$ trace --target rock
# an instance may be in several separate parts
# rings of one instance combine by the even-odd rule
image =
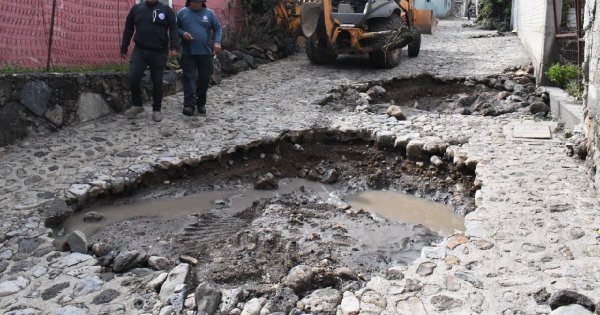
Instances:
[[[275,177],[272,173],[268,173],[258,178],[254,185],[254,189],[259,190],[274,190],[278,189],[278,183]]]
[[[407,157],[408,158],[412,160],[420,160],[424,157],[423,151],[423,147],[425,143],[421,140],[419,139],[415,139],[409,141],[406,147],[406,151]]]
[[[254,298],[249,301],[245,303],[241,314],[244,315],[259,315],[262,308],[263,304],[260,299],[256,298]]]
[[[80,94],[77,104],[77,114],[80,121],[83,122],[90,121],[108,114],[111,113],[110,107],[102,97],[102,96],[96,93],[85,92]]]
[[[421,264],[420,264],[416,271],[421,277],[425,277],[431,275],[437,266],[435,263],[429,262],[425,262]]]
[[[112,270],[116,273],[120,273],[128,271],[136,265],[138,257],[141,254],[137,251],[122,251],[114,258],[113,263]]]
[[[575,227],[570,230],[569,231],[569,235],[571,239],[578,239],[584,236],[585,234],[584,230],[582,228],[578,227]]]
[[[469,283],[474,287],[479,289],[483,289],[483,283],[475,276],[471,274],[462,272],[457,272],[455,273],[456,277],[457,277]]]
[[[425,309],[422,302],[419,298],[415,297],[410,297],[403,300],[398,301],[396,305],[396,310],[395,314],[400,315],[426,315],[428,314]]]
[[[548,304],[552,310],[554,310],[562,306],[566,306],[572,304],[578,304],[582,306],[591,311],[594,311],[595,306],[592,300],[586,296],[577,292],[568,290],[559,290],[551,295]]]
[[[44,221],[44,225],[49,228],[57,227],[62,224],[65,220],[73,214],[73,210],[67,205],[65,201],[57,199],[55,199],[46,202],[39,206],[45,218]]]
[[[359,314],[360,308],[360,302],[358,298],[352,292],[348,291],[347,291],[345,292],[344,292],[340,307],[343,315],[355,315]]]
[[[84,278],[77,282],[73,290],[73,296],[77,297],[89,294],[100,290],[104,282],[97,276],[89,276]]]
[[[198,264],[198,259],[195,258],[187,255],[181,255],[179,258],[180,261],[184,263],[187,263],[194,266]]]
[[[443,247],[435,247],[425,246],[424,248],[423,246],[421,253],[421,257],[433,259],[443,259],[446,257],[447,249]]]
[[[404,273],[407,269],[407,267],[405,266],[396,266],[389,268],[386,272],[386,278],[389,280],[402,280],[404,277]]]
[[[376,85],[366,91],[366,94],[370,96],[371,97],[379,97],[383,96],[388,92],[382,86]]]
[[[461,286],[461,285],[459,282],[457,277],[450,275],[449,275],[445,277],[445,279],[446,289],[450,291],[456,292],[456,291],[460,290]]]
[[[301,292],[309,290],[312,286],[312,281],[315,274],[310,266],[304,265],[299,265],[292,268],[282,282],[286,286],[292,288],[296,292]]]
[[[499,100],[503,100],[507,98],[511,95],[511,93],[507,91],[503,91],[499,93],[498,93],[496,97]]]
[[[216,314],[221,303],[221,292],[216,289],[209,284],[205,282],[200,284],[195,291],[195,296],[198,314],[202,314],[211,315]]]
[[[79,204],[83,204],[87,199],[88,197],[88,193],[92,186],[87,184],[74,184],[72,185],[71,185],[68,191],[73,197],[73,198],[77,200]]]
[[[534,300],[539,304],[543,304],[547,302],[551,295],[547,292],[546,288],[541,288],[533,294]]]
[[[167,258],[158,256],[150,256],[148,260],[148,266],[154,270],[170,270],[172,266],[171,262]]]
[[[463,306],[463,301],[458,299],[456,299],[443,295],[436,295],[431,298],[431,304],[432,304],[439,310],[437,311],[442,311],[455,309],[459,309]]]
[[[178,284],[175,288],[173,293],[171,297],[170,298],[170,302],[173,307],[174,311],[178,314],[182,311],[184,307],[184,303],[187,297],[188,291],[187,284]]]
[[[494,245],[494,244],[488,241],[484,240],[477,240],[473,242],[476,247],[481,250],[487,250],[493,247]]]
[[[160,311],[158,315],[172,315],[174,313],[174,309],[173,306],[169,305],[165,305]]]
[[[433,155],[432,157],[431,155],[430,162],[431,164],[437,167],[441,167],[444,163],[442,159],[439,157],[435,155]]]
[[[84,233],[78,230],[76,230],[67,235],[66,240],[72,252],[83,253],[81,254],[86,254],[88,250],[88,247],[86,237]]]
[[[380,147],[384,148],[385,147],[391,148],[394,147],[395,140],[396,136],[395,133],[387,131],[378,131],[376,135],[376,144]]]
[[[336,169],[329,169],[323,174],[320,180],[322,183],[329,184],[333,184],[333,183],[337,182],[338,178],[339,178],[339,174]]]
[[[46,111],[48,107],[51,92],[46,82],[42,81],[28,81],[23,87],[21,91],[21,103],[28,109],[36,115],[39,116],[43,115]]]
[[[338,306],[342,299],[342,294],[338,290],[331,288],[327,288],[323,289],[318,289],[314,291],[308,296],[302,299],[299,303],[301,303],[305,306],[304,310],[313,313],[335,313]]]
[[[291,288],[286,287],[278,286],[275,291],[275,295],[270,298],[264,306],[262,310],[267,309],[271,312],[281,312],[285,314],[289,314],[291,310],[295,307],[298,301],[298,297]]]
[[[161,287],[159,295],[160,300],[164,303],[168,302],[175,289],[177,285],[186,283],[188,278],[190,268],[188,264],[182,263],[175,267],[169,274],[166,280]]]
[[[146,286],[148,288],[152,289],[156,291],[160,291],[159,290],[162,285],[166,280],[168,276],[168,273],[164,272],[159,274],[150,281]]]
[[[336,268],[333,272],[336,276],[342,279],[349,280],[358,280],[358,273],[355,271],[347,267],[338,267],[340,268]]]
[[[436,137],[425,137],[421,139],[424,142],[422,150],[428,154],[429,155],[443,155],[446,151],[448,144],[440,138]]]
[[[61,127],[64,123],[64,112],[63,108],[59,105],[55,105],[55,106],[49,109],[44,113],[44,117],[50,121],[53,125],[57,127]]]
[[[528,243],[525,243],[522,245],[522,249],[528,252],[533,253],[538,253],[543,251],[547,248],[545,246],[541,245]]]
[[[221,314],[227,314],[235,308],[239,302],[243,297],[243,293],[240,288],[231,289],[223,290],[221,297],[220,310]]]
[[[9,311],[4,313],[4,315],[42,315],[42,313],[40,310],[33,308],[24,308],[26,309],[21,309]]]
[[[72,253],[51,264],[50,266],[54,268],[61,268],[73,266],[86,261],[93,259],[93,257],[92,256],[80,253]]]
[[[113,289],[108,289],[103,291],[95,297],[93,298],[92,303],[95,304],[105,304],[109,303],[120,295],[120,292],[117,291]]]
[[[43,290],[40,296],[41,296],[44,301],[49,300],[57,296],[66,288],[70,286],[69,282],[62,282],[53,285]]]
[[[564,306],[560,307],[552,311],[549,315],[593,315],[593,313],[584,307],[580,305],[576,304],[570,304],[572,305]]]
[[[550,112],[550,108],[546,103],[542,102],[535,102],[530,105],[530,112],[535,115],[536,114],[540,113],[544,115],[545,116]]]
[[[88,314],[88,311],[86,307],[81,304],[76,304],[74,305],[70,305],[64,306],[56,310],[53,314],[56,315],[84,315]]]
[[[458,235],[453,236],[447,241],[446,245],[449,249],[453,249],[458,246],[466,243],[470,240],[469,239],[466,235],[462,234],[458,234]]]
[[[83,220],[85,222],[96,222],[101,221],[104,217],[104,215],[100,213],[94,211],[90,211],[84,215]]]
[[[113,250],[113,246],[109,244],[103,243],[96,243],[92,245],[92,251],[96,257],[101,257],[106,255],[112,251]]]
[[[127,314],[125,305],[119,304],[111,304],[109,305],[104,305],[100,310],[98,314],[99,315],[125,315]]]
[[[585,254],[589,256],[590,257],[600,257],[600,245],[594,244],[590,245],[587,245],[584,250]]]
[[[393,117],[397,119],[398,120],[406,120],[406,117],[399,106],[395,105],[391,105],[387,108],[386,113],[389,117]]]

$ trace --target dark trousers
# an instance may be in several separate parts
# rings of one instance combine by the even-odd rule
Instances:
[[[135,47],[132,53],[130,61],[130,76],[129,81],[131,92],[132,106],[142,106],[141,87],[141,81],[147,68],[151,69],[150,70],[152,84],[153,111],[160,111],[163,95],[163,76],[166,65],[167,57],[167,51],[148,50],[139,47]]]
[[[206,105],[207,90],[208,90],[213,69],[213,55],[182,55],[180,63],[183,73],[184,103],[184,107],[194,108],[194,106],[201,108]]]

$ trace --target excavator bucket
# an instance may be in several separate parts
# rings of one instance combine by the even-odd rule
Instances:
[[[301,19],[302,31],[305,37],[309,38],[313,35],[316,30],[318,25],[319,19],[322,14],[321,4],[318,2],[306,2],[302,4],[301,13]]]
[[[413,25],[419,29],[422,34],[432,34],[437,24],[437,19],[433,15],[433,10],[422,10],[412,9],[413,20],[414,18]]]

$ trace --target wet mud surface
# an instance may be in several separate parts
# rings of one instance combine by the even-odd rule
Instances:
[[[339,288],[353,284],[360,277],[368,278],[385,273],[388,267],[409,264],[420,255],[421,248],[442,239],[441,235],[420,224],[397,222],[351,207],[344,200],[345,195],[373,189],[396,190],[454,206],[455,212],[463,214],[474,209],[473,197],[475,189],[472,175],[459,172],[449,162],[440,168],[405,161],[398,152],[387,152],[364,142],[336,143],[301,143],[281,142],[270,147],[248,152],[187,172],[181,179],[151,188],[118,201],[122,204],[139,200],[189,195],[212,190],[241,190],[251,188],[259,177],[269,172],[275,175],[275,181],[287,178],[302,178],[314,181],[317,185],[303,185],[289,193],[258,200],[241,212],[230,211],[231,200],[226,198],[217,200],[212,209],[173,218],[141,217],[105,226],[89,237],[89,242],[114,244],[121,250],[141,250],[150,255],[164,256],[176,261],[180,255],[188,255],[199,260],[195,275],[196,283],[209,281],[223,287],[252,286],[254,291],[263,285],[276,284],[296,265],[306,265],[322,268],[321,279],[313,281],[314,288],[332,286]],[[324,174],[336,174],[337,180],[329,185],[335,189],[326,194],[314,190]],[[331,272],[337,268],[349,268],[356,275],[347,279]]]

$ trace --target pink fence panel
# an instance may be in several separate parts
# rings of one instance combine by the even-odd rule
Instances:
[[[124,62],[120,59],[119,48],[126,16],[136,0],[56,0],[56,8],[50,61],[51,65],[74,66],[85,66]],[[47,62],[52,8],[52,0],[25,0],[11,1],[1,0],[0,5],[0,66],[7,65],[36,68],[44,68]],[[231,46],[238,42],[243,12],[240,0],[208,0],[207,5],[216,12],[223,27],[224,45]],[[186,0],[173,0],[173,8],[175,12],[184,6]]]

